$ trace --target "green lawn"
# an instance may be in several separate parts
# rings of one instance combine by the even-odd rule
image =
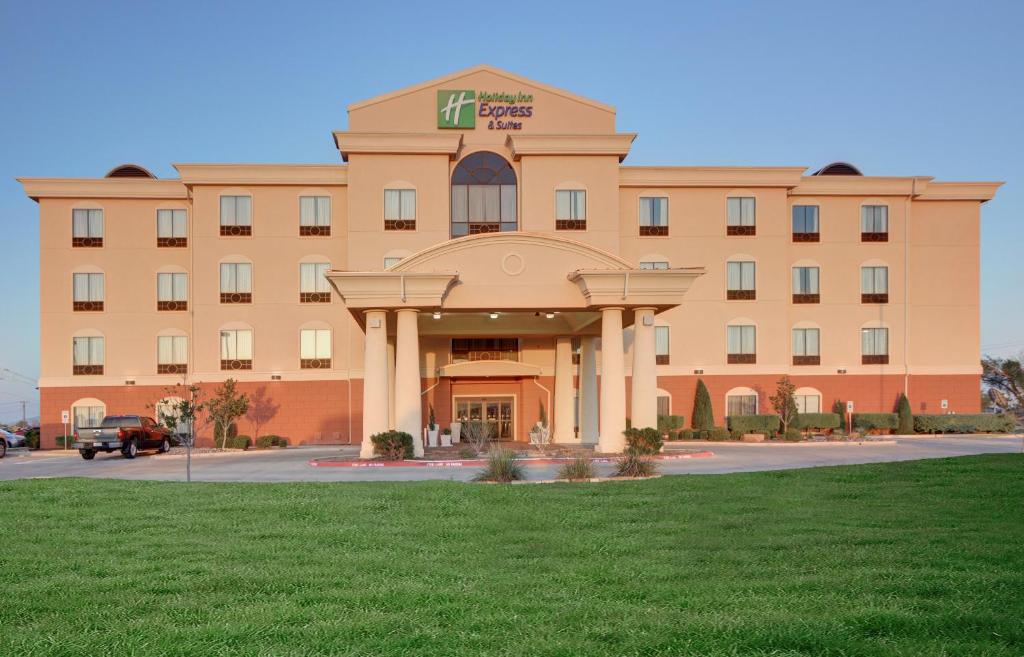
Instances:
[[[395,484],[191,484],[85,480],[30,480],[0,484],[0,655],[373,655],[971,655],[1024,655],[1024,455],[995,455],[917,462],[722,476],[681,476],[626,483],[493,486],[438,482]]]

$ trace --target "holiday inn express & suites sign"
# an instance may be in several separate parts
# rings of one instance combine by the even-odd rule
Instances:
[[[491,92],[468,90],[438,90],[437,95],[437,127],[443,129],[475,129],[477,116],[486,121],[487,128],[494,130],[522,130],[522,119],[530,118],[533,114],[533,95],[524,93]]]

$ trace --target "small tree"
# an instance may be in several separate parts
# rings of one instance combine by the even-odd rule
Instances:
[[[702,379],[698,379],[697,384],[694,401],[694,408],[692,416],[691,425],[694,430],[701,431],[706,431],[714,428],[714,417],[713,410],[709,393]]]
[[[914,419],[909,401],[905,393],[901,393],[897,403],[898,425],[897,432],[903,435],[914,434]]]
[[[236,389],[236,382],[229,378],[215,390],[213,398],[203,404],[203,409],[216,427],[220,429],[222,440],[221,448],[225,448],[228,438],[228,429],[234,422],[248,411],[249,403],[247,395],[238,393]]]
[[[436,430],[437,426],[434,408],[431,403],[429,406],[428,419],[428,430],[432,431]]]
[[[776,392],[769,399],[772,407],[778,415],[780,420],[782,433],[785,433],[790,424],[796,420],[798,412],[794,395],[796,388],[792,383],[788,376],[784,376],[778,380]]]
[[[197,384],[191,384],[183,392],[181,384],[164,389],[166,399],[172,398],[178,400],[171,403],[157,405],[156,409],[157,421],[172,433],[178,435],[186,449],[186,481],[191,482],[191,457],[195,442],[196,427],[202,407],[202,390]],[[181,434],[177,431],[182,424],[186,429],[185,434]]]
[[[548,427],[548,421],[545,408],[543,402],[539,400],[539,408],[538,421],[541,427],[545,429]]]
[[[991,401],[1003,411],[1013,412],[1019,415],[1024,411],[1024,355],[1017,358],[1007,358],[1003,359],[987,357],[982,360],[982,382],[990,392],[995,391],[995,394],[990,394]]]
[[[479,420],[471,420],[462,423],[461,437],[472,446],[477,455],[482,454],[487,447],[491,439],[491,428],[489,423]]]
[[[846,410],[845,403],[841,400],[838,399],[834,401],[832,408],[832,413],[839,415],[841,418],[845,418]]]

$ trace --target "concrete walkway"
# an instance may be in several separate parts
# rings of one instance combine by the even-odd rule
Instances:
[[[691,443],[688,447],[713,450],[715,456],[708,458],[661,462],[662,474],[712,474],[924,459],[991,453],[1023,453],[1024,441],[1021,437],[969,436],[943,436],[939,437],[897,437],[894,443],[845,445],[841,444],[802,444]],[[358,447],[312,447],[306,448],[198,455],[192,459],[193,480],[200,481],[277,482],[298,481],[371,481],[470,480],[479,468],[367,468],[311,467],[308,462],[313,458],[358,456]],[[84,477],[141,480],[184,481],[185,461],[183,456],[157,456],[146,453],[133,460],[126,460],[118,454],[98,454],[93,461],[85,461],[75,452],[46,451],[0,459],[0,480],[45,477]],[[558,466],[529,467],[526,475],[531,479],[553,479]],[[611,466],[597,466],[602,476],[611,470]]]

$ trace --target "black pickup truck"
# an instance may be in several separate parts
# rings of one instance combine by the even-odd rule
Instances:
[[[138,450],[156,448],[161,454],[170,450],[170,432],[156,423],[152,418],[134,415],[105,416],[99,427],[81,428],[75,431],[73,448],[78,449],[83,459],[92,460],[98,451],[109,453],[119,449],[124,457],[131,459],[136,457]]]

